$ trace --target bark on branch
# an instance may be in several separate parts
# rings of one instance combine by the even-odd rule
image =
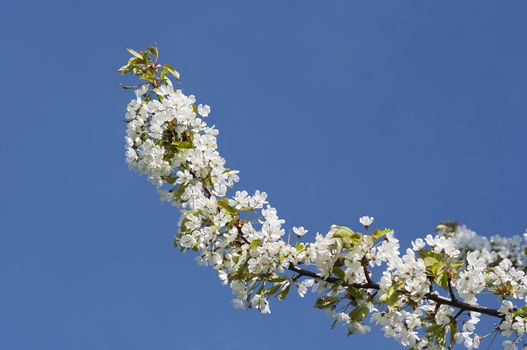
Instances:
[[[424,299],[433,301],[440,305],[442,304],[451,306],[460,309],[460,311],[472,311],[477,312],[502,319],[505,316],[496,309],[494,309],[483,306],[466,303],[453,298],[451,299],[441,296],[435,293],[428,293],[424,295]],[[314,272],[293,265],[289,265],[288,269],[299,274],[300,275],[310,277],[330,283],[335,283],[340,279],[333,276],[323,277]],[[366,289],[372,289],[379,290],[380,288],[379,284],[371,281],[363,284],[356,284],[348,285],[355,288]],[[349,284],[343,284],[344,287]]]

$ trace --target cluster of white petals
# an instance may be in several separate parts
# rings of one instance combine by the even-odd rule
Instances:
[[[157,189],[162,199],[182,209],[182,214],[174,244],[183,251],[194,250],[199,263],[215,268],[222,282],[230,286],[234,296],[233,305],[238,308],[253,308],[265,313],[271,313],[270,298],[285,299],[292,286],[302,298],[309,289],[318,294],[316,306],[325,310],[350,333],[370,331],[366,315],[370,315],[370,323],[379,324],[386,336],[393,338],[405,346],[417,349],[438,349],[454,342],[461,343],[467,348],[477,348],[484,337],[476,333],[476,325],[479,321],[478,295],[489,290],[504,302],[496,313],[496,331],[512,339],[504,341],[504,347],[514,348],[525,333],[524,310],[527,287],[523,250],[525,243],[521,237],[505,238],[493,235],[489,240],[460,225],[442,225],[436,234],[417,239],[401,255],[399,242],[391,229],[369,231],[374,217],[364,216],[359,220],[366,232],[358,232],[346,227],[333,225],[326,234],[316,233],[313,244],[301,242],[308,232],[304,227],[285,228],[285,221],[269,203],[266,192],[238,191],[228,197],[228,190],[239,180],[238,171],[227,168],[217,148],[218,130],[203,121],[212,111],[206,104],[196,105],[196,98],[174,88],[169,79],[165,77],[158,86],[146,85],[136,91],[136,95],[126,108],[127,131],[125,141],[127,164],[136,171],[147,176]]]

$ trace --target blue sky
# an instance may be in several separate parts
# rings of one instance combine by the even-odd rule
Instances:
[[[431,232],[441,220],[457,219],[482,234],[522,234],[527,227],[527,63],[527,3],[523,1],[173,1],[131,1],[13,1],[3,4],[0,15],[2,120],[0,146],[3,163],[0,177],[0,349],[226,349],[399,347],[376,330],[369,335],[346,338],[344,329],[330,330],[331,319],[313,308],[313,299],[293,296],[285,303],[274,302],[271,316],[231,309],[230,291],[219,283],[213,271],[195,265],[192,255],[175,252],[170,244],[179,218],[176,209],[160,203],[148,182],[128,170],[123,159],[123,109],[131,95],[117,86],[123,80],[115,70],[127,60],[124,45],[140,49],[157,41],[162,61],[173,64],[182,74],[182,87],[213,107],[211,122],[220,129],[219,148],[231,167],[241,170],[240,188],[265,190],[287,224],[325,232],[332,223],[357,227],[359,215],[374,215],[378,226],[394,228],[404,243]]]

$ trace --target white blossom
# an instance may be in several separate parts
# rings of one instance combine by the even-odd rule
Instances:
[[[210,114],[211,110],[211,109],[208,105],[204,105],[200,104],[198,106],[198,112],[202,117],[206,117]]]
[[[438,349],[437,339],[426,336],[430,326],[443,326],[449,332],[461,310],[456,294],[466,303],[478,306],[478,295],[489,291],[504,299],[498,311],[501,319],[498,329],[502,336],[518,339],[526,334],[524,305],[527,297],[527,283],[524,248],[527,234],[509,237],[493,236],[487,239],[464,226],[448,224],[440,226],[436,234],[413,240],[410,248],[403,251],[393,231],[376,231],[372,234],[364,234],[345,227],[333,225],[326,234],[316,233],[314,242],[304,243],[297,239],[309,232],[302,226],[293,226],[292,230],[297,237],[294,244],[290,242],[286,222],[269,203],[267,193],[257,190],[252,195],[242,190],[229,195],[229,191],[239,180],[238,171],[226,167],[226,161],[219,153],[217,140],[218,130],[202,120],[212,111],[208,105],[200,104],[196,107],[196,96],[184,94],[167,79],[153,86],[144,85],[135,92],[135,97],[126,108],[125,158],[129,167],[146,176],[156,188],[162,200],[179,207],[183,211],[174,242],[182,251],[195,250],[197,263],[215,268],[221,282],[230,286],[234,297],[232,303],[235,308],[252,308],[269,314],[271,295],[284,299],[290,288],[296,288],[300,297],[304,297],[310,289],[321,297],[319,305],[352,333],[363,333],[371,330],[362,318],[369,314],[371,323],[378,324],[386,335],[404,346],[419,349]],[[455,341],[470,349],[479,347],[482,339],[476,332],[481,314],[471,311],[458,318]],[[374,217],[362,216],[358,222],[367,229],[374,223]],[[517,349],[517,340],[506,340],[502,345],[507,349]],[[450,305],[432,301],[450,297]]]
[[[305,230],[304,227],[300,226],[302,227],[293,227],[292,229],[296,236],[301,237],[305,235],[308,231],[309,230]]]
[[[367,228],[368,227],[373,223],[374,219],[374,217],[366,216],[361,216],[359,220],[360,223]]]

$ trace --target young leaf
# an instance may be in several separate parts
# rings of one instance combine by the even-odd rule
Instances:
[[[336,296],[328,296],[324,297],[318,298],[315,304],[315,307],[321,309],[325,309],[331,307],[337,303],[341,300],[340,297]]]
[[[142,61],[143,57],[143,56],[139,53],[136,51],[130,48],[126,48],[127,51],[131,54],[137,58],[141,59]]]
[[[183,184],[185,185],[180,185],[173,193],[174,198],[178,201],[181,201],[181,198],[185,191],[188,186],[188,184]]]
[[[438,263],[438,261],[435,257],[429,256],[428,256],[424,258],[425,266],[429,267],[434,265]]]
[[[174,141],[171,143],[179,149],[193,149],[194,147],[194,145],[189,141]]]
[[[274,286],[268,289],[263,293],[267,295],[272,295],[278,291],[282,286],[282,284],[275,284]]]
[[[156,46],[150,46],[146,49],[147,51],[147,52],[151,54],[157,59],[158,57],[158,50]]]
[[[375,230],[372,234],[373,241],[374,240],[376,240],[384,236],[389,233],[393,232],[392,230],[386,229],[384,230]]]
[[[512,316],[514,317],[526,314],[527,312],[527,306],[522,306],[524,307],[518,308],[518,309],[514,311]]]
[[[260,244],[261,243],[260,240],[256,239],[251,242],[250,249],[251,251],[257,248]]]
[[[233,207],[228,204],[228,199],[226,198],[219,198],[217,201],[219,207],[223,208],[228,213],[233,217],[237,215],[238,211]]]
[[[449,324],[450,334],[450,336],[449,343],[452,347],[455,342],[455,336],[457,332],[457,322],[458,321],[454,320]]]
[[[288,294],[290,290],[290,284],[288,284],[288,286],[281,292],[277,295],[277,298],[281,301],[285,300],[285,299]]]
[[[333,271],[333,272],[338,278],[343,279],[345,276],[345,272],[340,268],[336,266],[335,266],[332,271]]]
[[[354,309],[349,313],[349,317],[354,321],[359,321],[366,317],[369,311],[367,306],[365,305],[363,305]]]
[[[171,65],[166,64],[163,66],[163,70],[165,70],[173,75],[178,81],[180,80],[180,76],[179,72],[174,69]]]

